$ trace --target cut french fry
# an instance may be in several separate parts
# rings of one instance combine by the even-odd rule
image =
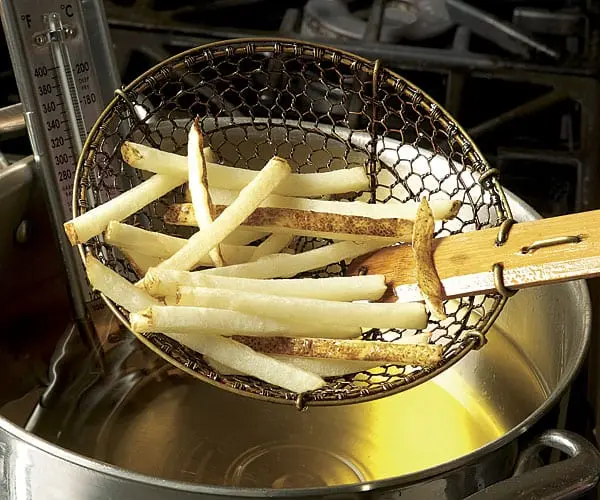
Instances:
[[[214,163],[218,163],[218,159],[217,155],[213,149],[209,146],[204,146],[203,149],[204,158],[206,162]]]
[[[216,164],[220,162],[214,150],[210,146],[206,146],[203,148],[204,160],[207,162]],[[192,199],[189,187],[189,184],[184,191],[184,200],[187,202],[192,202]],[[223,189],[221,188],[215,188],[218,189]],[[237,196],[237,191],[235,195]]]
[[[213,276],[200,272],[177,271],[156,269],[149,269],[146,275],[145,284],[146,289],[151,295],[160,296],[176,296],[177,286],[185,286],[227,289],[293,297],[301,297],[325,300],[350,301],[361,300],[377,300],[383,296],[387,289],[384,275],[370,275],[346,277],[338,277],[291,279],[278,279],[272,280],[241,278],[222,276]]]
[[[113,220],[123,220],[170,191],[183,184],[186,181],[172,176],[154,175],[153,176],[118,196],[64,223],[64,229],[71,244],[74,245],[86,242],[91,238],[100,234],[105,230],[109,222]]]
[[[359,216],[308,211],[285,208],[258,207],[243,221],[242,226],[275,233],[283,233],[320,238],[357,241],[374,240],[380,240],[390,243],[411,241],[413,230],[413,221],[406,219],[375,219]],[[164,216],[164,221],[169,224],[175,224],[189,226],[194,226],[198,224],[193,205],[188,203],[170,205]],[[215,212],[217,216],[229,207],[226,205],[215,205]]]
[[[210,195],[208,188],[206,162],[204,157],[202,132],[197,117],[193,123],[188,136],[188,185],[191,197],[197,224],[200,230],[212,223],[215,216]],[[209,256],[216,267],[222,267],[224,264],[223,256],[221,252],[220,245],[218,245],[209,251]]]
[[[296,254],[279,254],[266,256],[256,261],[243,264],[226,266],[222,268],[207,269],[200,272],[212,275],[229,276],[247,278],[267,279],[272,278],[290,278],[300,273],[321,268],[345,260],[352,259],[379,249],[387,245],[380,242],[371,242],[355,243],[351,241],[344,241]]]
[[[414,201],[400,202],[392,201],[385,203],[368,203],[360,201],[335,201],[276,195],[274,194],[266,198],[259,207],[265,207],[300,210],[362,217],[374,219],[402,219],[415,220],[419,203]],[[435,220],[448,220],[456,217],[462,205],[460,200],[429,200]],[[213,203],[217,205],[228,205],[237,197],[237,192],[220,188],[210,188]],[[188,197],[187,201],[192,201]]]
[[[137,333],[159,332],[167,334],[176,333],[207,335],[229,335],[237,333],[252,336],[275,336],[302,335],[308,337],[328,337],[332,335],[341,335],[345,338],[354,338],[360,335],[360,329],[356,327],[330,326],[314,329],[309,326],[265,318],[230,310],[200,307],[174,306],[170,305],[164,306],[155,306],[130,314],[130,322],[133,331]]]
[[[273,233],[255,248],[250,261],[255,261],[265,256],[278,253],[288,246],[294,240],[294,235],[292,234]]]
[[[218,245],[243,222],[286,176],[290,174],[291,168],[287,162],[277,157],[273,157],[251,182],[241,190],[239,195],[234,202],[230,205],[210,224],[202,230],[192,235],[184,247],[168,259],[164,261],[158,266],[166,269],[189,270],[196,265],[200,257]]]
[[[283,182],[275,188],[275,193],[289,196],[302,196],[306,197],[362,191],[369,189],[369,179],[364,168],[360,167],[336,170],[328,172],[300,174],[292,174]],[[125,142],[121,148],[123,159],[132,167],[178,178],[186,182],[188,169],[186,157],[152,148],[144,145],[129,142]],[[229,167],[209,162],[207,165],[209,186],[239,191],[251,182],[256,176],[258,172],[241,168]]]
[[[312,325],[314,330],[318,330],[319,326],[359,326],[363,328],[374,328],[423,329],[427,324],[427,317],[425,306],[421,303],[353,303],[294,297],[288,297],[225,289],[178,286],[175,301],[178,305],[233,310],[257,316],[306,325]]]
[[[254,242],[268,235],[268,233],[260,231],[250,229],[238,228],[230,234],[223,240],[223,244],[225,245],[244,246]],[[232,264],[227,259],[226,257],[227,264]]]
[[[104,234],[105,243],[121,248],[125,248],[136,253],[142,253],[163,259],[169,257],[185,245],[186,239],[146,230],[141,228],[115,221],[110,221]]]
[[[341,376],[371,369],[381,365],[379,362],[337,360],[305,358],[289,356],[269,355],[270,358],[282,361],[316,375],[323,377]],[[245,373],[218,362],[211,358],[205,357],[206,362],[220,375],[245,375]]]
[[[144,276],[150,268],[154,268],[164,260],[159,257],[146,255],[133,250],[129,250],[125,248],[120,248],[121,252],[125,255],[132,267],[138,277]]]
[[[425,301],[432,314],[439,319],[445,319],[447,316],[444,310],[443,298],[444,294],[442,284],[436,271],[433,259],[434,221],[427,199],[423,196],[417,212],[417,216],[414,228],[413,243],[413,249],[416,271],[417,283],[425,299]]]
[[[373,369],[385,365],[375,361],[363,361],[349,360],[300,357],[280,355],[269,355],[271,357],[323,377],[337,377],[359,372]],[[212,358],[205,358],[208,364],[217,372],[222,375],[238,375],[243,373],[224,364],[218,362]],[[409,344],[426,344],[431,336],[427,333],[424,333],[399,339],[396,343]]]
[[[93,289],[98,290],[111,300],[122,307],[129,311],[139,311],[155,305],[160,305],[159,301],[147,294],[144,290],[137,288],[127,280],[103,264],[89,253],[86,257],[86,271],[88,279]]]
[[[426,367],[434,366],[442,360],[442,346],[431,344],[408,344],[378,341],[352,340],[345,340],[322,338],[261,337],[252,337],[235,335],[231,338],[250,347],[255,351],[273,355],[282,355],[315,358],[337,359],[363,361],[374,361],[381,364],[385,363]]]
[[[150,263],[150,258],[158,259],[152,267],[156,266],[163,260],[172,256],[186,244],[188,240],[150,231],[111,220],[104,235],[105,242],[121,249],[124,253],[133,255],[136,262],[143,256],[147,257],[144,262]],[[248,262],[254,253],[255,247],[223,244],[221,249],[228,264],[236,264]],[[212,261],[209,256],[205,254],[198,262],[198,266],[207,267],[212,267]]]
[[[255,377],[276,386],[282,387],[296,393],[301,393],[322,388],[325,384],[324,380],[319,376],[301,369],[285,362],[257,352],[246,346],[230,339],[217,336],[206,336],[175,334],[171,333],[170,337],[191,349],[220,363],[230,366],[240,373]]]

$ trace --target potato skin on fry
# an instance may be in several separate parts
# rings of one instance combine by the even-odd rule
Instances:
[[[344,340],[319,338],[275,337],[252,337],[235,335],[231,338],[250,347],[259,352],[270,354],[298,356],[313,358],[320,358],[384,362],[402,365],[432,366],[440,362],[442,358],[442,347],[438,345],[426,344],[404,344],[389,342],[354,340]]]
[[[297,393],[301,393],[321,388],[325,385],[325,381],[317,375],[285,362],[257,352],[245,345],[234,341],[228,338],[218,336],[206,337],[194,335],[174,334],[168,334],[171,338],[190,348],[223,364],[233,367],[236,371],[253,376],[259,379]]]
[[[284,208],[325,213],[360,216],[376,219],[396,218],[414,221],[419,203],[412,200],[403,202],[393,201],[385,203],[367,203],[363,201],[349,201],[334,199],[327,200],[272,194],[261,203],[260,207]],[[462,206],[461,200],[434,199],[429,201],[435,220],[450,220],[457,216]],[[217,205],[229,205],[237,195],[236,191],[220,188],[211,187],[211,195],[213,202]],[[184,198],[185,202],[191,202],[191,195],[188,189]],[[346,193],[344,197],[351,197],[354,193]]]
[[[444,309],[443,300],[444,293],[442,284],[436,271],[433,256],[434,224],[434,220],[432,212],[427,200],[424,196],[420,202],[414,227],[413,242],[413,250],[415,261],[417,283],[421,291],[425,298],[426,303],[435,317],[439,319],[445,319],[447,316]]]
[[[374,219],[366,217],[298,210],[266,207],[259,207],[247,218],[243,225],[270,228],[287,228],[301,232],[318,233],[327,233],[331,235],[337,235],[348,234],[356,237],[369,236],[380,238],[389,238],[392,242],[399,241],[408,241],[412,238],[413,222],[405,219]],[[217,205],[214,209],[218,215],[225,207]]]
[[[188,185],[192,200],[194,211],[198,215],[196,218],[197,225],[200,230],[210,224],[216,217],[208,186],[207,170],[203,147],[204,146],[202,132],[198,118],[196,118],[193,123],[188,136]],[[225,265],[220,245],[210,250],[209,255],[216,268]]]
[[[274,232],[281,231],[300,235],[332,238],[359,241],[366,239],[378,239],[387,240],[391,243],[400,241],[407,242],[411,240],[413,233],[413,221],[407,219],[385,218],[371,218],[361,216],[319,212],[287,208],[257,207],[242,224],[243,227],[252,227]],[[194,209],[192,204],[170,204],[164,216],[164,221],[170,224],[197,225]],[[215,215],[219,215],[228,207],[223,205],[214,205]]]
[[[336,377],[368,370],[386,365],[386,363],[375,361],[364,361],[324,358],[316,358],[273,354],[269,354],[270,357],[284,361],[295,366],[323,377]],[[396,341],[397,343],[414,344],[427,344],[432,334],[426,333],[411,335],[412,336],[403,337]],[[204,357],[208,364],[216,371],[223,375],[234,375],[240,373],[226,365],[218,362],[210,358]]]

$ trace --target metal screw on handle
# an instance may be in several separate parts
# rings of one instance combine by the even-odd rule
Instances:
[[[509,232],[512,227],[516,221],[511,218],[507,218],[501,225],[499,229],[495,244],[497,246],[501,246],[505,244],[508,238]]]
[[[534,252],[539,249],[554,246],[565,244],[573,244],[580,243],[583,239],[583,235],[576,235],[572,236],[566,236],[551,238],[543,240],[536,241],[530,245],[526,246],[521,249],[521,253],[525,254]]]
[[[529,254],[539,249],[566,244],[576,244],[583,241],[583,235],[570,235],[568,236],[563,236],[534,241],[532,244],[521,247],[520,254]],[[494,276],[494,285],[496,289],[504,298],[508,298],[514,295],[517,291],[505,286],[503,276],[504,266],[500,263],[495,263],[492,268]],[[508,236],[508,232],[514,221],[512,221],[506,229],[504,223],[501,227],[496,243],[499,244],[504,244]]]

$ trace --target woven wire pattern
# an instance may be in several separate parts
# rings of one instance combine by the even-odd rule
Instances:
[[[126,166],[119,153],[123,141],[134,141],[185,155],[188,129],[197,115],[206,139],[222,164],[258,170],[275,154],[287,159],[296,172],[312,172],[360,166],[367,169],[371,183],[370,190],[331,198],[377,203],[405,202],[427,196],[431,199],[460,199],[463,205],[456,219],[436,223],[437,237],[499,225],[508,215],[498,183],[478,180],[490,167],[450,116],[417,87],[379,65],[334,49],[295,41],[256,39],[212,44],[188,51],[161,63],[124,89],[124,97],[114,99],[90,133],[76,177],[76,214],[112,198],[152,175]],[[432,332],[431,342],[444,345],[444,362],[432,368],[389,366],[329,380],[326,387],[303,395],[303,403],[328,404],[374,398],[402,390],[433,376],[475,346],[470,330],[486,333],[492,316],[503,304],[499,294],[458,299],[445,304],[449,318],[441,322],[431,319],[425,331]],[[282,401],[294,402],[299,395],[250,377],[221,375],[213,370],[201,356],[158,332],[144,335],[166,357],[205,380],[250,395]],[[173,235],[189,237],[195,229],[165,224],[161,218],[169,204],[184,202],[184,187],[179,188],[122,222]],[[139,277],[121,253],[98,237],[87,242],[83,247],[111,268],[134,283]],[[405,330],[370,330],[363,333],[364,338],[391,341],[417,332]],[[332,242],[298,236],[290,247],[292,252],[302,252]],[[307,277],[344,275],[346,262],[301,275]],[[126,323],[127,311],[121,310],[122,318]]]

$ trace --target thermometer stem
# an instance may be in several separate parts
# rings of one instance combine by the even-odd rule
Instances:
[[[52,55],[54,61],[65,108],[67,118],[72,132],[71,136],[74,152],[79,156],[82,151],[87,132],[80,103],[80,97],[78,93],[68,48],[65,42],[66,37],[72,32],[72,28],[68,28],[63,25],[59,14],[55,12],[45,15],[45,20],[48,26],[49,39]]]

